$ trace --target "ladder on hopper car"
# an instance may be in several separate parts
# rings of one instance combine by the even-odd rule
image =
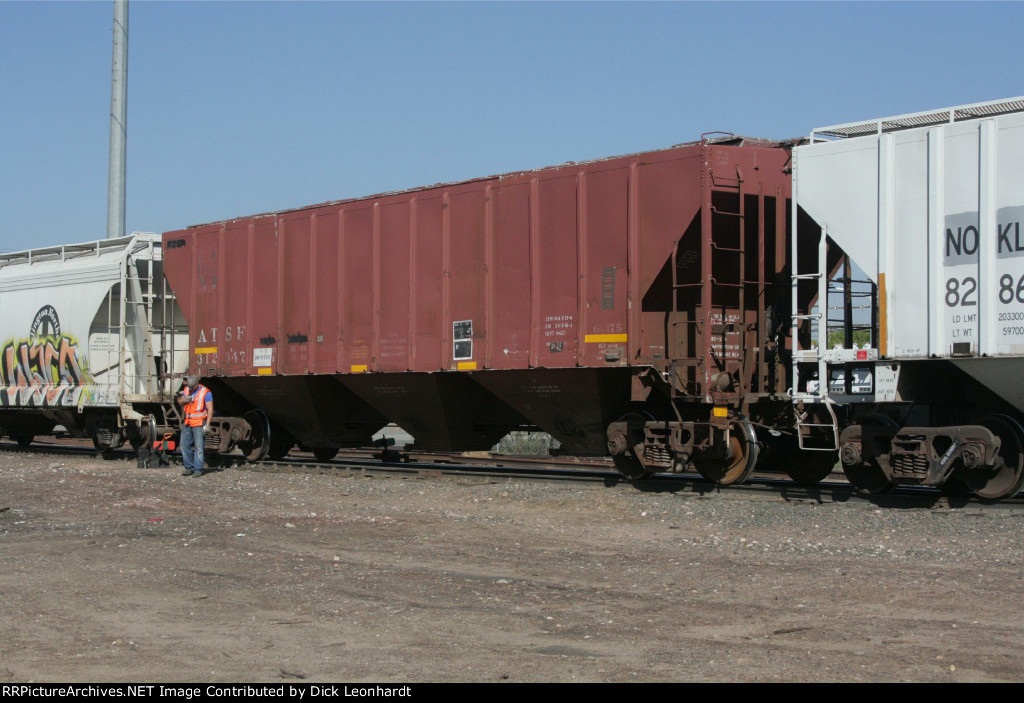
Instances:
[[[702,308],[708,334],[706,347],[713,355],[716,345],[723,369],[727,369],[726,361],[728,357],[727,336],[732,331],[738,332],[740,339],[740,378],[742,383],[749,379],[749,354],[744,343],[746,317],[746,288],[749,283],[764,283],[760,281],[748,281],[746,267],[746,202],[742,178],[726,179],[711,173],[711,182],[723,192],[735,191],[737,201],[735,212],[719,207],[711,196],[715,191],[710,191],[706,209],[712,220],[705,242],[705,254],[708,258],[706,288],[706,302]],[[714,217],[736,219],[736,239],[735,247],[721,241],[721,233],[714,223]],[[738,331],[729,319],[729,304],[721,302],[718,324],[714,324],[715,316],[715,301],[728,297],[730,292],[735,293]],[[724,264],[715,269],[715,254],[720,261],[724,260],[736,267],[736,282],[720,279],[730,267]],[[746,390],[741,387],[736,391],[742,395]]]
[[[669,374],[674,380],[671,398],[730,405],[744,413],[752,397],[785,392],[775,351],[783,335],[775,321],[781,324],[774,304],[778,281],[786,260],[786,189],[783,181],[769,177],[755,168],[745,171],[739,160],[716,159],[711,149],[722,148],[721,141],[703,137],[699,211],[673,250],[667,267],[671,273],[671,306],[666,309],[670,316],[667,340],[670,361]],[[712,383],[716,371],[725,373]]]
[[[677,367],[695,368],[694,393],[707,396],[710,391],[700,373],[707,363],[704,351],[722,359],[723,369],[728,355],[726,345],[727,333],[735,331],[740,335],[741,350],[746,316],[746,285],[753,284],[759,285],[758,298],[763,298],[765,273],[761,270],[756,281],[748,281],[746,275],[746,211],[742,177],[726,178],[704,169],[701,175],[702,186],[701,225],[701,276],[699,281],[681,283],[678,279],[678,261],[679,243],[672,251],[670,264],[672,275],[672,333],[668,343],[672,350],[678,349],[679,327],[695,326],[695,356],[671,357],[671,372],[674,378],[679,378]],[[694,319],[680,320],[674,317],[679,314],[679,292],[688,289],[698,289],[700,293],[699,313]],[[736,313],[739,317],[737,330],[732,329],[728,304],[720,304],[720,320],[715,324],[714,301],[724,297],[718,294],[723,288],[737,291]],[[721,233],[712,220],[716,217],[736,218],[736,245],[732,246],[721,242]],[[720,268],[726,268],[724,264],[718,267],[714,265],[716,251],[724,254],[735,264],[736,282],[721,280]],[[735,211],[719,208],[711,195],[716,192],[735,194],[737,201]],[[749,354],[742,353],[740,379],[749,379]],[[679,395],[674,382],[671,389],[671,396],[674,401]],[[742,397],[745,391],[737,388],[736,396]],[[706,137],[702,146],[706,150],[709,145]],[[702,161],[706,164],[709,160],[705,153]],[[714,339],[720,336],[720,345],[716,345]]]
[[[118,326],[116,332],[119,339],[119,365],[122,370],[120,377],[120,398],[127,398],[134,395],[148,396],[156,392],[156,372],[151,341],[153,332],[152,321],[154,292],[153,287],[153,264],[155,260],[155,243],[151,241],[144,245],[144,256],[137,256],[141,251],[128,250],[125,261],[125,269],[122,273],[123,289],[120,296],[120,311],[117,316]],[[130,366],[132,373],[128,373],[128,361],[132,362]]]
[[[119,338],[118,348],[109,350],[118,354],[118,365],[121,370],[119,382],[119,396],[125,407],[121,410],[131,416],[131,405],[138,403],[145,404],[151,408],[165,406],[154,420],[162,425],[168,421],[166,408],[171,408],[173,373],[187,356],[187,348],[176,348],[178,338],[187,334],[183,320],[179,320],[175,297],[163,275],[161,241],[142,238],[127,250],[121,274],[122,291],[116,304],[119,310],[108,309],[107,331],[109,336]]]
[[[817,271],[805,273],[799,272],[798,239],[795,232],[791,240],[792,292],[791,298],[792,340],[793,347],[792,362],[792,388],[790,394],[794,403],[823,405],[831,422],[807,422],[808,418],[817,415],[806,412],[796,412],[796,427],[800,449],[828,451],[836,451],[839,446],[838,419],[835,412],[834,401],[829,397],[827,361],[823,350],[827,349],[828,335],[828,296],[827,227],[821,227],[817,261]],[[817,281],[817,305],[804,314],[800,310],[799,288],[802,281]],[[817,345],[812,345],[810,349],[799,349],[800,328],[808,320],[817,330]],[[817,379],[810,378],[805,380],[801,378],[801,364],[815,364]],[[810,436],[823,437],[832,441],[822,443],[827,446],[810,446],[805,442]],[[797,223],[797,213],[793,212],[793,222]]]
[[[738,387],[719,394],[721,400],[739,402],[750,394],[765,390],[759,387],[750,387],[756,365],[760,367],[756,375],[758,379],[774,378],[763,356],[759,356],[746,344],[750,314],[760,315],[770,278],[763,253],[766,245],[768,201],[774,201],[774,208],[780,208],[783,201],[782,191],[765,192],[760,181],[747,182],[738,167],[735,175],[714,172],[710,167],[701,171],[701,233],[700,246],[701,276],[696,282],[679,282],[678,277],[678,246],[672,253],[672,312],[675,317],[681,312],[678,301],[680,292],[685,289],[698,289],[700,297],[699,312],[691,319],[673,319],[670,349],[679,350],[679,328],[694,329],[695,355],[672,357],[672,376],[679,378],[678,367],[694,368],[693,394],[707,397],[714,390],[706,387],[708,379],[707,355],[718,358],[722,369],[738,375]],[[757,341],[753,348],[763,349],[767,340],[767,331],[762,321],[755,326]],[[738,337],[739,355],[730,359],[727,343],[730,333]],[[756,270],[750,271],[749,248],[752,244],[758,252]],[[772,228],[774,238],[784,236],[784,230],[777,218]],[[756,226],[756,231],[749,231],[751,217]],[[712,163],[705,152],[703,163]],[[710,142],[705,138],[704,149],[710,148]],[[728,361],[735,362],[730,370]],[[673,387],[673,399],[678,395]]]

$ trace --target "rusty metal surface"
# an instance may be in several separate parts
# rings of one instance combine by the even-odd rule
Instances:
[[[200,226],[164,235],[179,244],[168,252],[167,276],[179,295],[193,331],[193,362],[207,376],[502,369],[643,364],[666,365],[670,359],[690,359],[703,369],[691,381],[704,386],[717,364],[751,377],[755,368],[738,357],[746,347],[760,347],[756,329],[766,283],[778,272],[764,270],[764,207],[747,226],[747,253],[737,253],[736,216],[744,198],[784,197],[789,193],[783,148],[698,144],[655,152],[509,175]],[[716,342],[709,335],[724,323],[734,327]]]
[[[789,150],[779,144],[727,137],[652,152],[486,178],[225,221],[166,233],[166,277],[177,292],[192,334],[192,368],[206,378],[216,379],[310,446],[340,446],[366,432],[342,430],[346,416],[328,396],[282,380],[325,375],[380,419],[418,426],[417,442],[437,450],[482,448],[516,426],[540,427],[577,453],[604,453],[606,427],[639,401],[653,419],[707,423],[709,403],[723,404],[745,414],[757,399],[786,391],[787,374],[774,351],[788,345],[766,318],[768,308],[787,309],[786,200],[790,195]],[[311,406],[307,410],[267,408],[258,379],[282,379],[265,388],[290,389]],[[333,419],[317,431],[317,416]]]

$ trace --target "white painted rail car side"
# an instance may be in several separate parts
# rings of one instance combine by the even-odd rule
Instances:
[[[0,256],[0,432],[23,444],[62,425],[73,436],[91,436],[99,450],[120,446],[126,439],[141,443],[150,426],[167,424],[173,382],[183,374],[188,360],[185,321],[163,279],[161,236],[151,233],[135,233],[128,237],[23,251]]]
[[[866,490],[882,490],[896,483],[938,485],[960,478],[982,497],[999,498],[1017,493],[1024,479],[1024,254],[1024,96],[813,130],[809,143],[794,149],[793,248],[819,247],[817,270],[794,272],[793,287],[817,286],[818,309],[809,319],[794,319],[794,353],[794,397],[803,417],[837,417],[841,456],[849,477]],[[828,291],[851,286],[835,276],[837,251],[863,272],[872,287],[872,310],[859,313],[872,318],[870,343],[858,346],[836,330],[835,313],[846,320],[857,315],[847,300],[845,307],[831,302]],[[823,424],[806,421],[801,433],[807,437]],[[817,342],[806,344],[808,327],[816,327]],[[831,413],[807,411],[826,406]]]

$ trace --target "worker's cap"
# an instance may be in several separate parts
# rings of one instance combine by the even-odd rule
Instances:
[[[193,387],[199,385],[200,379],[198,375],[193,374],[188,376],[186,380],[186,386]]]

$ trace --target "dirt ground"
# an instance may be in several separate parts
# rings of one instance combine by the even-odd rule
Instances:
[[[487,481],[472,477],[404,479],[261,473],[229,468],[197,479],[181,477],[179,469],[138,469],[128,462],[0,451],[0,682],[278,682],[787,681],[1024,681],[1022,511],[881,509],[872,505],[796,503],[723,494],[706,497],[640,491],[634,488]]]

